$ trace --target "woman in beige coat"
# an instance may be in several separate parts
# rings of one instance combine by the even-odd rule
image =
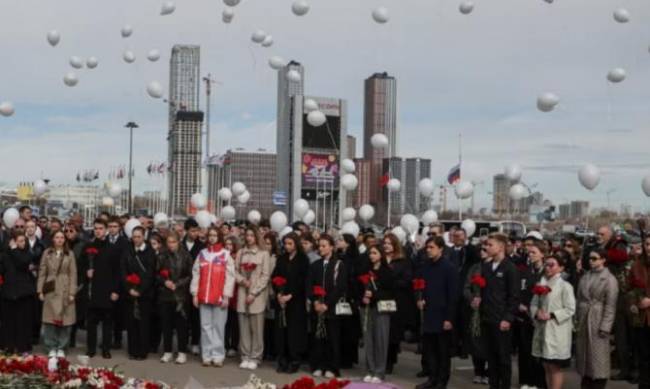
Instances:
[[[269,295],[268,290],[271,271],[271,264],[269,252],[265,249],[256,227],[248,226],[245,232],[245,245],[238,253],[235,265],[236,272],[235,276],[238,287],[237,296],[237,310],[239,319],[240,335],[240,353],[242,361],[239,368],[255,370],[262,359],[264,348],[264,329],[265,311]]]
[[[580,281],[577,294],[578,305],[577,310],[577,344],[576,353],[577,371],[582,377],[582,388],[587,389],[604,388],[610,376],[610,334],[615,320],[618,292],[618,281],[605,266],[606,260],[606,250],[595,250],[590,253],[589,258],[591,270],[584,275]]]
[[[65,353],[70,337],[70,330],[76,321],[75,297],[77,289],[77,272],[74,254],[67,246],[66,240],[63,231],[57,231],[52,238],[53,246],[45,251],[42,257],[38,275],[37,290],[39,298],[43,303],[42,320],[44,328],[44,343],[51,357],[65,357]]]

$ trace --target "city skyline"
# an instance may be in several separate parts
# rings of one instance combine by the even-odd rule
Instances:
[[[619,188],[611,197],[611,204],[631,203],[636,209],[649,207],[639,183],[650,170],[645,150],[650,93],[644,86],[650,78],[647,31],[641,26],[650,16],[650,4],[629,5],[633,20],[625,26],[612,21],[613,4],[595,0],[588,8],[564,2],[513,2],[477,6],[470,16],[459,15],[456,4],[415,4],[407,8],[391,2],[392,21],[381,27],[369,18],[370,1],[344,6],[340,0],[317,5],[304,19],[292,17],[289,1],[279,1],[275,6],[248,7],[243,2],[232,25],[226,27],[215,21],[222,4],[182,6],[165,23],[151,22],[159,3],[148,1],[132,5],[120,4],[89,5],[77,0],[64,4],[43,4],[25,0],[8,10],[4,24],[16,34],[6,44],[10,57],[0,68],[4,76],[2,100],[13,100],[17,114],[0,120],[4,141],[0,149],[0,163],[7,166],[25,158],[26,150],[35,154],[15,172],[6,172],[0,180],[10,185],[44,176],[58,184],[73,183],[76,170],[98,168],[104,179],[110,168],[127,162],[128,134],[122,126],[131,119],[141,125],[135,136],[135,192],[140,193],[160,185],[157,178],[147,178],[144,170],[149,161],[165,159],[166,105],[146,97],[145,85],[154,79],[165,81],[167,53],[175,43],[192,43],[204,47],[202,68],[224,84],[215,86],[212,149],[220,153],[235,147],[275,149],[275,73],[265,64],[272,54],[296,59],[309,70],[308,90],[348,100],[350,134],[362,140],[363,106],[363,79],[376,72],[386,71],[401,82],[398,104],[398,156],[431,158],[434,183],[441,184],[456,159],[457,132],[463,132],[463,177],[488,181],[514,161],[524,166],[524,182],[534,184],[557,205],[574,199],[590,201],[595,206],[606,206],[609,188]],[[64,88],[61,79],[68,70],[69,55],[99,56],[99,68],[79,71],[80,83],[76,88]],[[596,163],[604,171],[600,186],[592,194],[579,186],[576,168],[586,162]],[[545,115],[534,109],[536,95],[550,89],[562,98],[558,110]],[[270,49],[249,48],[250,34],[259,27],[273,34],[277,43]],[[628,79],[619,85],[607,85],[606,72],[616,66],[626,67]],[[53,27],[62,30],[62,42],[55,50],[47,46],[44,34]],[[477,208],[491,204],[490,187],[478,187]],[[328,28],[330,19],[359,29],[356,35]],[[129,66],[120,59],[126,47],[136,50],[137,61]],[[154,47],[164,53],[159,63],[149,64],[144,57]],[[128,23],[134,26],[134,36],[127,41],[119,37],[119,28]],[[14,16],[27,13],[34,6],[42,10],[27,22]],[[313,47],[293,37],[304,28]],[[346,47],[324,44],[346,39]],[[277,10],[278,17],[268,18],[269,10]],[[73,154],[65,147],[76,146]]]

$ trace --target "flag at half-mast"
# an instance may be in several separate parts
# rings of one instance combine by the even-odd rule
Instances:
[[[461,165],[457,164],[449,171],[447,179],[450,185],[454,185],[460,182],[461,178]]]

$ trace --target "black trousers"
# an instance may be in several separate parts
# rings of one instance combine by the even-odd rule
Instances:
[[[200,343],[201,330],[200,325],[200,320],[199,309],[195,307],[191,303],[189,310],[190,327],[191,345],[194,346],[198,346]]]
[[[178,349],[178,351],[182,353],[187,353],[188,349],[188,330],[189,324],[187,316],[180,312],[176,312],[177,303],[159,303],[158,307],[158,311],[162,326],[163,342],[163,348],[165,353],[169,353],[172,352],[173,342],[173,334],[176,330]],[[186,308],[184,312],[188,312]]]
[[[325,318],[326,333],[326,339],[318,339],[314,337],[312,343],[311,359],[310,363],[312,371],[319,370],[326,371],[330,371],[336,374],[340,374],[340,344],[341,326],[340,319],[334,316]],[[313,322],[314,334],[317,325],[315,321]]]
[[[225,346],[226,350],[238,350],[239,344],[239,331],[238,318],[236,309],[229,309],[225,330]]]
[[[113,342],[117,345],[121,344],[123,339],[123,333],[126,329],[126,309],[124,300],[121,299],[113,303]]]
[[[34,298],[30,296],[17,299],[18,300],[2,300],[2,312],[4,313],[1,327],[2,341],[3,348],[9,353],[23,353],[31,351],[32,347],[35,304]]]
[[[150,353],[157,353],[162,339],[162,320],[160,315],[159,310],[154,307],[151,314],[150,319]]]
[[[640,346],[639,367],[639,389],[650,389],[650,329],[647,325],[637,331],[638,335],[638,342]]]
[[[486,342],[486,348],[489,371],[489,385],[490,389],[510,389],[512,372],[511,362],[512,340],[512,336],[511,331],[501,331],[499,327],[499,323],[482,323],[482,334],[485,338]]]
[[[428,365],[429,380],[433,385],[437,385],[445,388],[449,381],[451,372],[451,356],[453,351],[451,350],[453,342],[452,339],[454,333],[450,331],[446,331],[441,333],[423,333],[423,355],[427,355],[425,359]]]
[[[605,389],[608,380],[606,379],[592,379],[587,377],[583,377],[581,381],[581,389]]]
[[[341,317],[341,326],[346,329],[341,334],[341,367],[344,369],[350,369],[359,362],[358,353],[359,355],[359,342],[362,336],[361,332],[361,319],[358,309],[353,309],[353,316],[345,316]]]
[[[87,337],[87,351],[90,353],[96,353],[97,343],[97,326],[101,321],[102,327],[102,345],[101,343],[102,352],[109,352],[111,347],[111,342],[113,335],[112,331],[113,321],[113,308],[89,308],[86,317],[87,321],[86,325]]]
[[[472,361],[474,369],[474,375],[478,377],[487,377],[488,375],[487,361],[484,359],[472,356]]]
[[[33,298],[33,301],[31,305],[32,313],[31,318],[32,318],[30,322],[32,326],[33,334],[33,344],[38,344],[40,339],[41,330],[42,322],[42,318],[43,302],[36,298]]]
[[[617,363],[620,370],[623,375],[629,375],[635,368],[635,363],[633,350],[633,346],[631,342],[632,338],[632,328],[629,317],[623,304],[619,303],[619,304],[616,314],[616,319],[614,325],[614,331],[615,353]]]
[[[124,305],[126,310],[127,346],[129,356],[145,358],[149,352],[150,342],[150,322],[152,307],[152,301],[139,299],[137,302],[137,311],[139,311],[139,319],[135,317],[136,309],[136,300],[129,298]]]
[[[534,331],[534,326],[530,321],[518,322],[516,334],[517,336],[516,343],[518,351],[519,381],[519,386],[533,386],[539,388],[546,388],[545,371],[538,359],[532,356],[532,346]]]

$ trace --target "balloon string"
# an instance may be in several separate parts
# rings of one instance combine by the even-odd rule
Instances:
[[[253,50],[250,44],[248,47],[248,48],[252,58],[253,62],[253,69],[255,72],[256,68],[256,58]]]

